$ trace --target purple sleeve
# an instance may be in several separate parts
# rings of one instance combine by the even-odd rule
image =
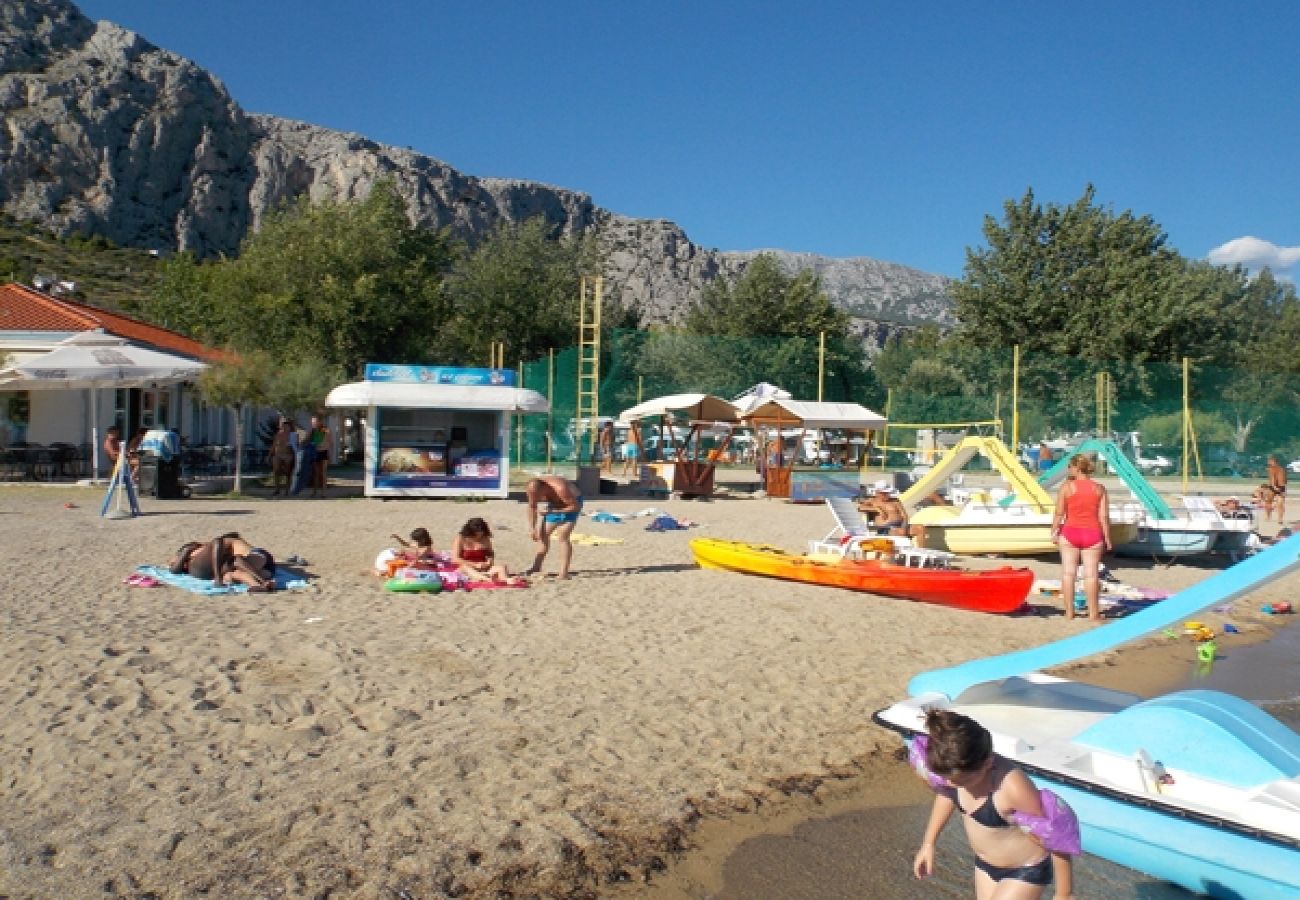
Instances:
[[[1076,856],[1082,853],[1079,825],[1076,815],[1066,802],[1051,790],[1039,790],[1043,816],[1035,816],[1016,811],[1008,817],[1010,823],[1020,828],[1038,840],[1044,848],[1052,852]]]
[[[926,781],[930,788],[937,793],[952,794],[954,790],[947,780],[929,770],[926,761],[926,752],[928,745],[928,735],[916,735],[908,741],[908,761],[912,768]]]

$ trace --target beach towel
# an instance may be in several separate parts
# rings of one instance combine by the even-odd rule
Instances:
[[[586,545],[614,545],[624,543],[623,539],[611,538],[581,533],[575,533],[570,536],[571,543]]]
[[[214,585],[209,579],[203,579],[187,574],[174,574],[164,567],[143,565],[136,568],[136,574],[156,580],[197,594],[212,595],[243,593],[248,592],[248,586],[243,584],[227,585]],[[278,571],[275,576],[277,590],[296,590],[305,588],[309,585],[306,580],[284,571]]]
[[[646,528],[647,531],[660,532],[665,531],[682,530],[689,527],[681,523],[676,519],[666,514],[658,514]]]
[[[601,510],[594,513],[591,517],[593,522],[610,523],[622,523],[622,517],[617,514]]]

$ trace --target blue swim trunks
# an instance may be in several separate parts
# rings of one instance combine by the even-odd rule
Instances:
[[[577,502],[578,509],[571,511],[566,511],[548,512],[544,514],[544,522],[557,525],[564,524],[576,524],[583,506],[583,501],[580,497]]]

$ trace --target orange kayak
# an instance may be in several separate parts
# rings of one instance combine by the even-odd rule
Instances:
[[[824,585],[942,605],[965,610],[994,613],[1010,613],[1022,608],[1034,582],[1034,573],[1028,568],[1003,567],[982,571],[946,568],[923,568],[901,565],[881,560],[835,560],[794,555],[769,545],[701,538],[689,543],[698,566]]]

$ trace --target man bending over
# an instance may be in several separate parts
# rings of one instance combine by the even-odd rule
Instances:
[[[558,540],[560,547],[560,567],[558,578],[568,578],[572,553],[571,536],[583,505],[581,493],[573,482],[555,475],[547,475],[529,480],[525,489],[528,506],[527,517],[530,537],[539,547],[532,564],[525,574],[538,574],[549,551],[552,534]],[[539,504],[544,502],[547,507],[543,514],[539,509]]]

